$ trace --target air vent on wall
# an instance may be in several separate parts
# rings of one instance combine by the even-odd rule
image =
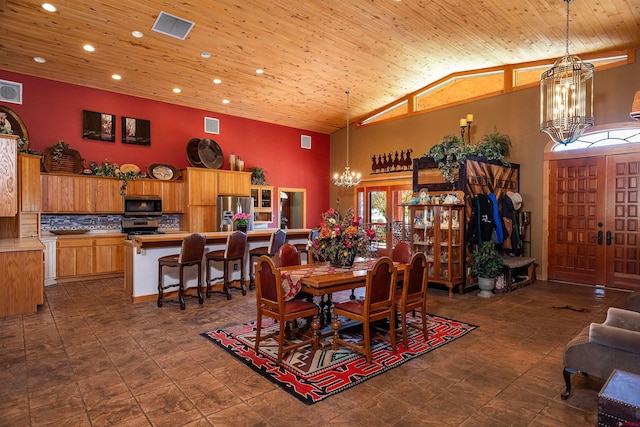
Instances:
[[[301,135],[301,148],[310,149],[311,149],[311,136],[303,135]]]
[[[204,132],[206,133],[215,134],[219,134],[219,119],[209,117],[205,117],[204,120]]]
[[[184,40],[194,25],[194,23],[161,11],[158,16],[152,28],[152,30],[163,34]]]
[[[0,80],[0,101],[8,102],[11,103],[22,104],[22,83]]]

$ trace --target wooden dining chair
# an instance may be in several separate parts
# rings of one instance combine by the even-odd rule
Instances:
[[[411,248],[409,244],[405,242],[398,242],[392,251],[392,261],[404,264],[408,264],[411,260]]]
[[[256,290],[257,312],[255,347],[256,354],[259,349],[260,342],[277,335],[278,345],[277,361],[281,362],[283,355],[290,351],[300,347],[312,344],[315,351],[318,347],[318,333],[319,325],[318,316],[319,310],[317,305],[309,302],[298,300],[284,301],[281,274],[269,256],[263,255],[258,259],[256,269]],[[304,317],[310,324],[311,336],[295,341],[288,338],[285,329],[287,323]],[[262,319],[264,315],[278,321],[278,330],[262,337]],[[297,336],[293,332],[292,337]]]
[[[372,322],[385,319],[389,320],[388,338],[383,334],[377,333],[374,338],[380,338],[391,343],[393,352],[396,353],[395,316],[394,299],[395,294],[396,270],[390,257],[383,256],[378,259],[371,270],[367,271],[364,300],[351,300],[333,304],[334,319],[332,323],[333,333],[333,350],[337,352],[339,344],[351,348],[364,354],[368,363],[371,363],[371,346],[372,332],[378,332],[377,328],[372,328]],[[363,342],[353,343],[339,338],[340,316],[359,322],[363,324]]]
[[[400,314],[400,318],[404,348],[408,349],[408,343],[407,326],[422,330],[424,341],[428,341],[428,335],[426,307],[428,279],[428,265],[425,255],[421,252],[417,252],[412,257],[404,273],[404,279],[401,293],[395,296],[395,308]],[[412,311],[415,318],[415,309],[420,309],[421,321],[420,326],[412,322],[407,323],[407,312]]]
[[[284,267],[297,265],[301,265],[301,254],[296,246],[288,243],[284,243],[281,247],[278,252],[275,256],[275,265],[278,267]]]

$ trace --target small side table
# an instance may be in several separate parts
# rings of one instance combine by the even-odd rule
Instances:
[[[615,369],[609,377],[598,395],[598,426],[640,425],[640,376],[632,373]]]

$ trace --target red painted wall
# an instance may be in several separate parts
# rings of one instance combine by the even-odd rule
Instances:
[[[222,168],[228,169],[228,154],[233,153],[245,160],[245,171],[257,166],[264,169],[268,183],[277,187],[307,188],[307,227],[313,227],[319,223],[321,214],[329,205],[330,165],[330,139],[329,135],[160,102],[0,70],[0,79],[23,83],[23,104],[0,103],[14,111],[21,119],[27,128],[32,149],[41,151],[62,139],[72,148],[79,151],[88,167],[90,160],[99,163],[106,159],[116,164],[134,163],[144,171],[150,163],[167,163],[179,168],[189,167],[185,147],[190,138],[210,138],[216,141],[224,153],[225,161]],[[82,110],[87,110],[116,115],[116,143],[82,139]],[[121,143],[121,116],[151,120],[151,145],[147,147]],[[204,134],[204,116],[220,119],[220,135]],[[300,148],[300,135],[312,136],[312,150]]]

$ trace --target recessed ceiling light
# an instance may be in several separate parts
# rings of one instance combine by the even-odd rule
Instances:
[[[202,52],[201,55],[202,58],[209,59],[211,57],[211,53],[207,52]]]
[[[136,38],[141,38],[145,35],[140,31],[135,30],[131,32],[132,36]]]
[[[256,72],[256,74],[263,74],[264,72],[264,70],[262,69],[257,69]]]
[[[173,91],[175,93],[181,93],[181,89],[179,88],[174,88]]]
[[[113,74],[112,77],[115,80],[120,80],[123,78],[118,74]]]
[[[216,84],[221,84],[221,79],[217,78],[215,79],[213,79],[213,83]]]
[[[40,63],[46,63],[46,59],[41,57],[35,57],[33,58],[35,62]]]
[[[227,99],[223,99],[222,103],[225,104],[229,104],[230,102],[231,101]]]
[[[42,6],[43,9],[49,12],[53,12],[52,13],[57,11],[57,8],[53,5],[49,3],[43,3]]]
[[[83,46],[83,49],[88,52],[94,52],[95,50],[95,48],[91,45],[87,44]]]

